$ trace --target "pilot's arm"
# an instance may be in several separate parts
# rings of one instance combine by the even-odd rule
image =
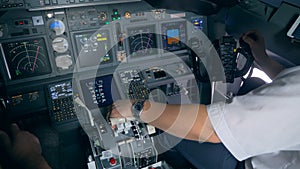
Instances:
[[[220,142],[220,140],[217,136],[213,129],[209,120],[205,105],[194,104],[188,105],[176,105],[159,103],[151,101],[146,101],[144,104],[144,109],[140,116],[141,120],[171,134],[175,135],[179,137],[202,142],[206,141],[216,143]],[[116,108],[111,112],[111,117],[115,118],[122,117],[132,117],[131,110],[131,102],[128,100],[120,100],[114,103]]]
[[[244,37],[245,41],[249,43],[258,62],[268,74],[274,79],[272,83],[263,86],[251,92],[246,95],[233,98],[233,102],[229,104],[221,102],[219,103],[214,103],[208,106],[195,104],[187,105],[178,105],[164,104],[151,101],[146,101],[142,112],[140,116],[141,120],[181,138],[196,140],[202,142],[222,142],[226,147],[237,159],[242,160],[255,156],[267,153],[276,152],[282,150],[300,150],[300,127],[299,123],[300,117],[299,109],[300,97],[300,67],[291,68],[283,70],[283,67],[279,64],[270,60],[270,58],[266,55],[264,46],[259,46],[259,44],[264,45],[262,37],[257,35],[258,39],[255,41]],[[116,101],[116,109],[112,113],[112,117],[118,117],[120,114],[125,117],[132,116],[131,111],[131,104],[129,100]]]

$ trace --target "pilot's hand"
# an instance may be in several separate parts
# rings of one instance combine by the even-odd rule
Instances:
[[[269,62],[270,59],[266,53],[265,42],[263,36],[258,32],[254,30],[250,31],[249,31],[244,34],[243,33],[242,39],[247,43],[248,43],[252,51],[253,56],[258,64],[262,65],[268,62]]]
[[[131,106],[132,106],[132,102],[130,100],[126,99],[124,100],[120,100],[116,101],[113,103],[113,107],[110,117],[113,118],[123,118],[132,117]]]
[[[29,169],[50,169],[50,167],[42,156],[42,150],[38,138],[36,137],[32,134],[26,131],[21,131],[17,125],[13,124],[12,126],[11,124],[11,135],[10,137],[4,132],[0,130],[0,147],[1,151],[0,152],[2,157],[6,156],[7,158],[11,160],[10,163],[15,163],[14,166],[21,166],[22,168]],[[4,166],[8,166],[12,164],[5,164],[7,165],[2,165]]]

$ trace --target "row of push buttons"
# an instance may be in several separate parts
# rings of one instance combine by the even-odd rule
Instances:
[[[44,4],[46,5],[50,5],[50,0],[44,0]],[[58,4],[58,1],[56,0],[51,0],[52,2],[52,4]],[[80,3],[82,3],[86,1],[84,0],[78,0],[80,1],[76,0]],[[75,0],[69,0],[70,3],[75,3]]]
[[[22,7],[25,5],[22,3],[15,3],[13,4],[5,4],[1,6],[0,7],[3,8],[11,8]]]

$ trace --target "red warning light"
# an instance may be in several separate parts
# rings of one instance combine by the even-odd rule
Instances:
[[[112,165],[116,165],[117,162],[115,158],[114,159],[113,157],[109,159],[109,163]]]

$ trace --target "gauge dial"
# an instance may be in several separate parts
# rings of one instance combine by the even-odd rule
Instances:
[[[143,27],[128,29],[129,35],[129,39],[128,37],[129,43],[129,51],[131,55],[131,57],[137,57],[150,55],[157,54],[157,37],[156,39],[155,29],[154,25],[152,26]]]
[[[62,56],[57,56],[55,59],[56,64],[57,68],[65,70],[65,69],[69,69],[72,65],[73,63],[72,59],[70,55],[60,55]]]
[[[60,35],[62,35],[65,31],[65,24],[60,20],[53,20],[50,24],[50,29],[54,31],[57,36]]]
[[[42,37],[37,39],[25,40],[6,43],[2,43],[2,49],[5,55],[4,57],[6,68],[8,72],[9,78],[13,80],[17,79],[21,79],[25,78],[48,74],[51,73],[51,67],[48,56],[44,39]]]
[[[55,38],[52,42],[52,44],[53,50],[59,53],[63,53],[67,51],[69,47],[68,41],[64,38],[62,37],[59,37]]]

